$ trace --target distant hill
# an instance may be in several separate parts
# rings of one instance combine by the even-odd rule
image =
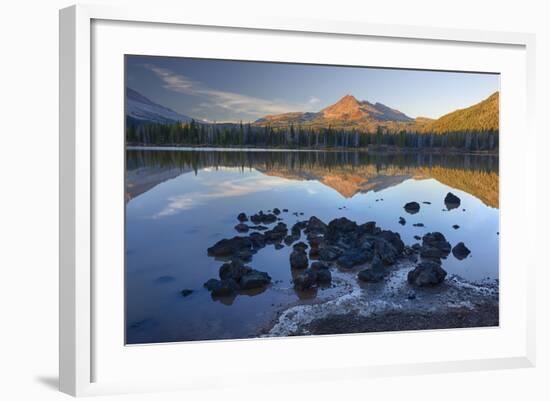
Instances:
[[[138,123],[142,122],[149,123],[172,124],[178,122],[190,122],[193,118],[177,113],[171,109],[158,104],[152,101],[135,90],[127,87],[126,90],[126,114],[127,118]]]
[[[313,128],[322,128],[331,127],[339,129],[357,129],[363,131],[369,131],[376,130],[378,125],[389,129],[396,128],[401,124],[405,123],[408,125],[414,124],[414,119],[397,110],[380,103],[371,103],[367,101],[360,101],[351,95],[346,95],[335,103],[318,112],[295,112],[273,115],[269,115],[255,121],[252,125],[261,126],[268,125],[272,127],[286,127],[292,124]]]
[[[487,131],[499,131],[499,92],[496,92],[486,99],[470,107],[454,111],[443,116],[436,120],[425,122],[419,127],[419,131],[423,132],[444,133],[450,132]]]
[[[468,132],[475,131],[482,132],[489,131],[498,132],[499,122],[499,93],[495,92],[490,97],[468,108],[456,110],[437,119],[422,117],[414,119],[399,111],[380,103],[371,103],[367,101],[360,101],[351,95],[346,95],[334,104],[316,113],[310,112],[294,112],[275,115],[269,115],[255,121],[252,125],[259,126],[269,126],[275,128],[286,128],[292,125],[299,125],[305,128],[317,129],[330,127],[335,129],[356,130],[363,132],[376,132],[380,127],[389,132],[400,132],[398,131],[429,133]]]

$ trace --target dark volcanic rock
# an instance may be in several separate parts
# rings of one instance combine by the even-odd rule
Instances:
[[[406,224],[406,220],[402,217],[399,217],[399,224],[404,225]]]
[[[341,267],[349,269],[357,265],[365,263],[370,259],[371,259],[373,254],[362,250],[353,249],[348,251],[343,255],[338,258],[337,262]]]
[[[238,224],[233,228],[237,231],[242,233],[243,232],[248,232],[250,228],[247,224],[241,223],[239,224]]]
[[[444,236],[444,235],[438,232],[432,232],[426,234],[422,237],[423,243],[423,248],[434,248],[438,250],[440,254],[440,257],[444,257],[448,256],[451,250],[451,246]]]
[[[237,216],[237,219],[241,222],[249,221],[248,220],[248,218],[246,214],[242,212]]]
[[[338,248],[330,246],[328,247],[324,247],[319,249],[319,254],[318,256],[320,260],[327,261],[333,261],[343,254],[343,252]]]
[[[419,212],[420,208],[420,207],[419,203],[415,202],[408,202],[410,203],[406,203],[404,206],[405,211],[410,214],[415,214]]]
[[[274,213],[272,214],[279,215],[281,213],[280,209],[276,208],[274,208],[272,212]]]
[[[296,269],[304,269],[308,267],[308,258],[306,252],[303,250],[294,250],[290,255],[290,262],[291,268]]]
[[[460,198],[450,192],[446,195],[446,196],[444,200],[445,205],[449,211],[450,210],[459,207],[461,202]]]
[[[252,289],[261,288],[267,285],[271,282],[271,278],[268,273],[255,270],[251,270],[250,272],[240,278],[239,285],[240,289],[244,290],[248,290]]]
[[[244,265],[241,261],[237,260],[232,260],[231,262],[225,263],[220,267],[219,272],[219,276],[221,280],[232,279],[238,282],[241,278],[243,276],[249,273],[249,272],[253,270],[249,267]]]
[[[298,236],[293,235],[289,235],[284,238],[284,243],[288,246],[292,245],[292,244],[300,238],[298,234]]]
[[[327,225],[322,221],[313,215],[307,222],[304,231],[306,234],[323,235],[325,234],[327,229]]]
[[[285,246],[280,243],[275,243],[274,246],[274,248],[278,250],[284,248],[284,247]]]
[[[279,242],[283,240],[286,236],[288,232],[288,231],[287,227],[285,223],[280,222],[272,229],[264,232],[264,236],[268,242]]]
[[[294,243],[293,248],[294,250],[299,251],[299,250],[304,251],[308,248],[308,245],[306,243],[302,242],[299,242],[295,244]]]
[[[250,234],[249,239],[251,242],[252,247],[255,251],[256,250],[260,249],[266,246],[266,240],[264,234],[254,232]]]
[[[377,256],[372,262],[370,268],[360,271],[357,276],[359,280],[366,282],[378,282],[382,280],[385,276],[386,272],[380,260]]]
[[[243,251],[250,251],[252,248],[252,242],[250,238],[246,237],[239,237],[238,236],[228,239],[223,239],[219,241],[207,250],[209,255],[219,257],[231,256],[239,254]]]
[[[271,213],[265,214],[261,210],[260,212],[250,217],[251,221],[255,224],[270,224],[276,221],[277,219],[276,215]]]
[[[451,227],[456,230],[456,229],[460,228],[460,226],[456,224]]]
[[[186,297],[192,294],[193,292],[193,290],[189,289],[184,289],[180,291],[181,295],[184,297]]]
[[[328,266],[322,262],[316,261],[311,264],[311,270],[312,270],[317,273],[315,274],[317,275],[316,279],[317,283],[324,284],[330,283],[332,279],[332,276]]]
[[[235,294],[239,289],[239,287],[236,281],[232,279],[223,280],[209,279],[204,285],[205,288],[210,291],[213,296],[220,297],[231,296]]]
[[[423,238],[417,235],[416,236],[415,234],[414,239],[419,240],[421,240]]]
[[[424,224],[422,223],[416,223],[412,225],[415,227],[424,227]]]
[[[301,290],[305,290],[310,288],[314,286],[317,282],[317,273],[311,269],[307,269],[295,276],[294,280],[294,288]]]
[[[461,260],[465,259],[471,252],[465,245],[463,242],[459,242],[452,250],[453,255],[458,259]]]
[[[434,262],[430,261],[423,261],[416,266],[414,270],[410,271],[408,274],[407,279],[410,284],[422,287],[423,286],[434,286],[440,283],[446,278],[447,272],[438,264]]]

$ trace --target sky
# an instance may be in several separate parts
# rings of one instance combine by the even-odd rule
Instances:
[[[316,112],[336,102],[345,95],[353,95],[359,100],[367,100],[372,103],[378,102],[398,110],[413,118],[422,117],[437,118],[449,112],[475,104],[499,90],[499,74],[493,74],[411,70],[357,67],[258,62],[129,55],[126,59],[126,86],[135,90],[155,102],[187,116],[207,121],[225,122],[253,121],[266,115],[290,112]]]

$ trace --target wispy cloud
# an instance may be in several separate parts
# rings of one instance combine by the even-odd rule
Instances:
[[[320,99],[314,96],[311,96],[308,102],[311,105],[315,105],[320,102]]]
[[[244,114],[254,118],[259,118],[269,114],[277,114],[297,110],[304,105],[295,105],[269,100],[259,98],[228,91],[224,91],[211,88],[201,82],[193,80],[184,75],[176,73],[168,69],[149,64],[144,66],[151,71],[163,81],[163,87],[168,90],[188,95],[202,97],[206,100],[197,105],[204,108],[217,107],[229,111],[233,113]]]

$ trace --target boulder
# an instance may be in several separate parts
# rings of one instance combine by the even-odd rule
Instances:
[[[223,257],[235,255],[239,254],[243,250],[252,250],[252,242],[250,238],[246,237],[241,237],[237,236],[229,239],[223,239],[219,241],[211,247],[207,249],[209,255],[217,257]]]
[[[312,216],[307,222],[307,223],[304,230],[305,234],[312,233],[316,235],[324,235],[327,229],[327,225],[322,221],[318,218],[314,216]]]
[[[272,213],[278,216],[281,212],[280,209],[276,208],[274,208],[272,212],[274,212]]]
[[[270,224],[276,221],[277,219],[276,215],[271,213],[265,214],[261,210],[260,212],[256,214],[251,216],[250,218],[254,224]]]
[[[247,224],[241,223],[239,224],[238,224],[233,228],[237,231],[242,233],[243,232],[248,232],[250,228]]]
[[[399,224],[404,225],[406,224],[406,220],[402,217],[399,217]]]
[[[237,219],[241,222],[249,221],[248,220],[248,218],[246,214],[242,212],[238,214]]]
[[[434,262],[430,261],[423,261],[416,266],[415,269],[409,272],[407,278],[408,282],[413,285],[421,287],[428,286],[434,286],[439,284],[446,278],[447,272],[438,264]]]
[[[240,278],[239,285],[240,289],[245,290],[249,290],[254,289],[261,288],[267,285],[271,282],[271,278],[268,273],[255,270],[252,270],[245,275]]]
[[[289,246],[291,245],[300,238],[299,235],[295,236],[296,235],[287,235],[283,240],[286,245]]]
[[[291,268],[296,269],[304,269],[308,267],[308,258],[306,252],[303,250],[294,250],[290,255],[290,262]]]
[[[460,198],[453,194],[454,193],[449,192],[444,199],[445,206],[446,206],[448,210],[454,209],[459,207],[461,202]]]
[[[327,261],[332,261],[336,260],[339,256],[341,256],[343,252],[339,249],[335,247],[329,246],[328,247],[324,247],[319,249],[319,254],[318,256],[320,260]]]
[[[283,240],[287,235],[288,231],[287,226],[285,223],[279,222],[273,229],[265,231],[264,234],[266,241],[271,242],[279,242]]]
[[[373,257],[372,252],[366,252],[362,250],[354,249],[349,250],[337,259],[338,265],[344,268],[349,269],[357,265],[365,263]]]
[[[466,258],[471,252],[465,245],[463,242],[460,242],[452,248],[452,253],[457,259],[462,260]]]
[[[426,234],[422,237],[423,247],[430,248],[434,248],[440,251],[440,257],[446,257],[451,251],[451,246],[444,236],[444,235],[439,232],[432,232]]]
[[[249,272],[253,270],[249,267],[244,265],[241,261],[237,260],[232,260],[231,262],[225,263],[220,267],[219,272],[219,276],[221,280],[232,279],[238,282],[241,278],[243,276],[249,273]]]
[[[365,282],[378,282],[382,280],[386,275],[386,271],[379,257],[375,257],[372,262],[370,268],[363,270],[358,273],[358,279]]]
[[[414,202],[409,202],[404,205],[404,208],[407,213],[411,214],[415,214],[419,212],[420,208],[420,206],[418,202],[416,202],[412,201]]]
[[[302,242],[299,242],[293,245],[293,249],[297,251],[299,250],[304,251],[308,248],[308,245],[306,243]]]
[[[219,297],[223,297],[235,295],[235,293],[240,289],[236,281],[232,279],[222,280],[210,279],[204,284],[205,288],[211,292],[212,296]]]
[[[313,287],[317,282],[317,273],[311,269],[307,269],[300,273],[301,274],[296,275],[293,281],[294,283],[294,287],[299,290],[305,290]]]
[[[311,270],[312,270],[317,273],[316,274],[316,279],[317,283],[322,284],[327,284],[331,282],[332,278],[332,276],[328,266],[325,264],[321,262],[316,261],[311,264]]]

